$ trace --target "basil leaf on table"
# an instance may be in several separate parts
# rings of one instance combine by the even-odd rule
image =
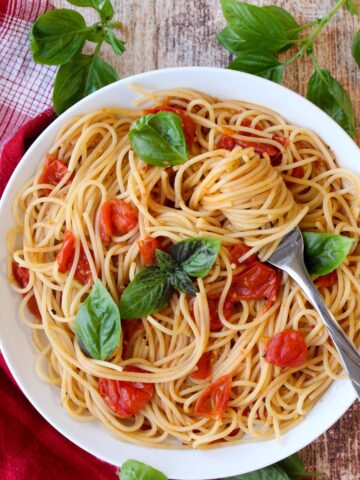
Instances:
[[[157,112],[159,113],[145,115],[133,123],[132,127],[129,133],[129,137],[131,145],[134,150],[141,159],[149,164],[161,167],[166,167],[183,163],[188,159],[187,146],[181,120],[179,116],[172,112],[164,111]]]
[[[249,473],[237,475],[228,478],[225,480],[290,480],[290,478],[286,472],[282,467],[276,464]]]
[[[354,139],[355,134],[355,121],[353,109],[351,101],[347,93],[338,81],[332,77],[328,70],[316,67],[314,72],[309,81],[307,95],[308,99],[323,110],[330,116]]]
[[[55,111],[59,114],[63,112],[75,103],[91,93],[119,79],[118,75],[114,69],[108,64],[96,56],[79,54],[71,62],[61,66],[58,71],[54,84],[53,101]]]
[[[191,278],[189,276],[182,268],[175,270],[175,271],[171,276],[171,283],[175,289],[176,289],[181,292],[191,296],[196,296],[197,290],[192,282]]]
[[[99,280],[97,280],[86,300],[81,304],[79,309],[75,318],[75,330],[77,339],[82,350],[90,357],[99,360],[106,360],[119,345],[121,330],[120,314],[119,309],[109,293]]]
[[[168,251],[168,252],[177,264],[179,266],[190,276],[203,278],[208,274],[214,264],[219,252],[221,244],[221,240],[218,239],[201,237],[202,238],[192,238],[181,241],[173,245]]]
[[[348,9],[351,14],[358,15],[360,12],[357,6],[356,5],[356,0],[347,0],[345,3],[346,8]]]
[[[125,42],[124,42],[116,37],[111,28],[107,28],[105,31],[105,41],[110,45],[111,45],[112,49],[117,56],[121,56],[125,51],[126,50],[125,46]]]
[[[76,6],[83,7],[90,7],[95,9],[100,15],[102,20],[109,20],[113,17],[114,13],[114,9],[113,8],[110,0],[68,0],[68,2]]]
[[[170,277],[168,273],[161,270],[159,266],[155,265],[151,265],[143,268],[128,285],[122,294],[119,304],[120,311],[122,319],[133,319],[147,316],[161,309],[168,304],[174,292],[174,289],[170,282]]]
[[[358,30],[353,40],[352,47],[352,54],[356,62],[360,69],[360,30]]]
[[[121,468],[117,473],[122,480],[168,480],[168,477],[158,470],[154,468],[139,461],[130,459],[124,462]]]
[[[348,254],[354,241],[353,239],[345,236],[328,233],[302,232],[302,234],[304,241],[304,258],[306,267],[309,273],[316,276],[328,274],[337,268],[344,260]]]
[[[284,65],[280,63],[272,53],[264,51],[252,50],[242,50],[234,60],[230,62],[227,68],[234,70],[238,70],[249,73],[280,83],[282,79],[284,70]]]
[[[327,474],[321,473],[307,472],[304,467],[304,464],[298,454],[294,454],[288,457],[281,461],[276,464],[285,470],[290,480],[301,480],[302,477],[318,477],[327,478]]]
[[[227,26],[218,33],[216,38],[220,44],[232,54],[237,55],[242,51],[242,49],[247,47],[246,41],[244,40],[228,26]]]
[[[62,65],[68,63],[82,48],[84,44],[87,28],[83,17],[78,12],[68,9],[58,9],[49,11],[40,16],[34,23],[30,32],[30,48],[34,62],[50,65]]]
[[[165,252],[159,249],[156,249],[156,262],[159,267],[162,271],[171,272],[175,270],[175,264],[171,256]]]

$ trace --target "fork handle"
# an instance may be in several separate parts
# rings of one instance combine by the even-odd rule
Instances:
[[[342,360],[344,366],[349,376],[360,402],[360,355],[354,346],[345,334],[328,308],[322,298],[309,276],[304,266],[303,262],[294,259],[291,265],[287,266],[286,271],[296,282],[301,288],[307,297],[319,314],[329,333]]]

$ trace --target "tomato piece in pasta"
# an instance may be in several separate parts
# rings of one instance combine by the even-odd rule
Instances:
[[[218,311],[220,297],[221,296],[217,295],[207,297],[210,317],[210,331],[215,332],[219,331],[223,328],[223,324],[219,316]],[[224,316],[227,320],[231,317],[233,310],[234,306],[234,302],[231,298],[227,297],[225,300],[223,310]]]
[[[230,254],[230,259],[231,263],[237,265],[235,266],[246,265],[250,265],[255,262],[257,258],[256,254],[253,254],[249,257],[244,260],[245,261],[240,262],[240,258],[247,253],[250,249],[251,248],[241,243],[236,245],[231,249]]]
[[[58,271],[63,274],[69,271],[73,265],[75,253],[75,238],[71,231],[65,231],[63,243],[59,252],[56,258],[58,266]],[[82,245],[81,244],[78,262],[75,270],[74,277],[78,281],[83,284],[85,284],[93,280],[93,278],[89,262],[86,255]]]
[[[317,277],[315,281],[315,285],[319,288],[328,288],[333,286],[337,284],[338,279],[338,275],[335,269],[334,271],[322,276]]]
[[[210,351],[203,353],[198,362],[196,366],[198,368],[191,373],[191,377],[201,380],[203,380],[209,377],[211,373],[212,367],[211,363],[212,361],[213,355],[213,351]]]
[[[135,381],[137,382],[132,382],[99,378],[98,389],[100,394],[105,400],[110,409],[121,418],[127,418],[135,414],[147,404],[151,399],[154,393],[154,384]],[[127,366],[124,371],[138,372],[142,372],[142,370],[136,367]]]
[[[135,207],[122,200],[116,199],[105,202],[101,207],[100,214],[100,236],[103,242],[110,242],[113,235],[117,235],[118,236],[126,234],[136,227],[138,220],[138,213]]]
[[[231,384],[232,380],[230,375],[224,375],[213,382],[202,392],[195,406],[194,412],[197,416],[214,419],[222,419],[224,415],[229,399],[231,391]]]
[[[286,329],[271,338],[266,348],[265,358],[267,362],[275,365],[281,367],[297,368],[304,364],[307,360],[308,350],[304,340],[300,332],[292,329]]]
[[[47,154],[44,165],[41,172],[40,176],[37,183],[43,184],[41,183],[56,185],[61,181],[68,172],[68,168],[62,161],[57,159],[53,154]]]
[[[12,273],[16,282],[20,288],[24,288],[28,285],[29,279],[29,271],[26,267],[21,267],[17,262],[13,261],[12,264]],[[35,295],[32,295],[27,302],[27,306],[29,310],[37,319],[41,319],[41,315]]]
[[[146,264],[153,264],[155,263],[156,255],[156,249],[162,249],[162,245],[161,244],[157,238],[149,237],[144,238],[144,239],[139,241],[139,247],[142,259],[143,259],[145,265]]]

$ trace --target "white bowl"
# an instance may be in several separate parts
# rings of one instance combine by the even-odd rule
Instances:
[[[19,385],[29,400],[45,419],[66,437],[85,450],[114,465],[121,465],[126,459],[133,458],[152,465],[173,479],[200,480],[246,473],[274,463],[296,452],[310,443],[339,419],[356,398],[349,380],[336,381],[304,420],[284,436],[280,444],[274,440],[248,443],[205,451],[170,449],[153,449],[126,443],[112,437],[95,421],[86,423],[78,422],[70,417],[60,405],[60,393],[57,387],[43,383],[37,376],[34,368],[36,353],[28,329],[20,323],[18,316],[19,296],[12,291],[8,285],[6,269],[6,234],[13,225],[12,206],[15,195],[25,181],[32,176],[52,144],[57,131],[70,117],[107,106],[130,107],[138,96],[127,87],[131,82],[147,89],[156,90],[183,87],[198,90],[223,99],[239,99],[267,106],[280,114],[289,122],[312,129],[329,145],[336,155],[339,165],[360,174],[360,152],[357,146],[344,131],[328,116],[314,105],[299,95],[273,82],[247,74],[223,69],[199,67],[184,67],[167,69],[143,73],[119,81],[90,95],[64,113],[44,131],[27,152],[15,171],[8,184],[0,205],[0,303],[2,310],[0,321],[1,348],[10,369]]]

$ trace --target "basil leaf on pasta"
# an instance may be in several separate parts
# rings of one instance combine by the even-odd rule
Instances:
[[[328,274],[337,268],[344,260],[348,254],[354,241],[353,239],[345,236],[328,233],[302,232],[304,243],[304,256],[306,267],[309,273],[316,276]]]
[[[191,278],[189,276],[184,270],[180,268],[175,271],[171,276],[171,283],[175,289],[176,288],[179,291],[188,295],[192,296],[196,296],[197,290],[192,282]]]
[[[221,240],[218,239],[201,237],[202,238],[192,238],[181,241],[173,245],[168,252],[172,257],[178,266],[180,266],[189,276],[202,278],[207,275],[215,262],[219,252],[221,244]]]
[[[129,137],[132,148],[141,159],[149,164],[161,167],[167,167],[184,163],[188,157],[186,141],[182,125],[181,118],[173,112],[165,111],[161,111],[157,113],[145,115],[135,121],[129,133]]]
[[[156,262],[159,267],[162,271],[171,272],[175,269],[175,264],[171,256],[165,252],[159,249],[156,249],[155,256],[156,254]]]
[[[161,270],[159,266],[155,265],[151,265],[143,268],[128,285],[122,294],[119,304],[122,319],[132,319],[144,317],[162,309],[169,301],[174,292],[174,289],[170,282],[170,277],[168,273]]]
[[[270,52],[254,50],[242,50],[234,60],[230,62],[227,68],[234,70],[238,70],[249,73],[280,83],[282,79],[284,70],[284,65],[279,62]]]
[[[121,468],[117,473],[121,480],[168,480],[168,477],[158,470],[154,468],[139,461],[130,459],[124,462]]]
[[[119,345],[121,330],[120,314],[119,309],[109,293],[99,280],[97,280],[86,300],[81,304],[79,309],[75,318],[75,330],[77,339],[81,347],[87,355],[98,360],[106,360],[114,351]]]

